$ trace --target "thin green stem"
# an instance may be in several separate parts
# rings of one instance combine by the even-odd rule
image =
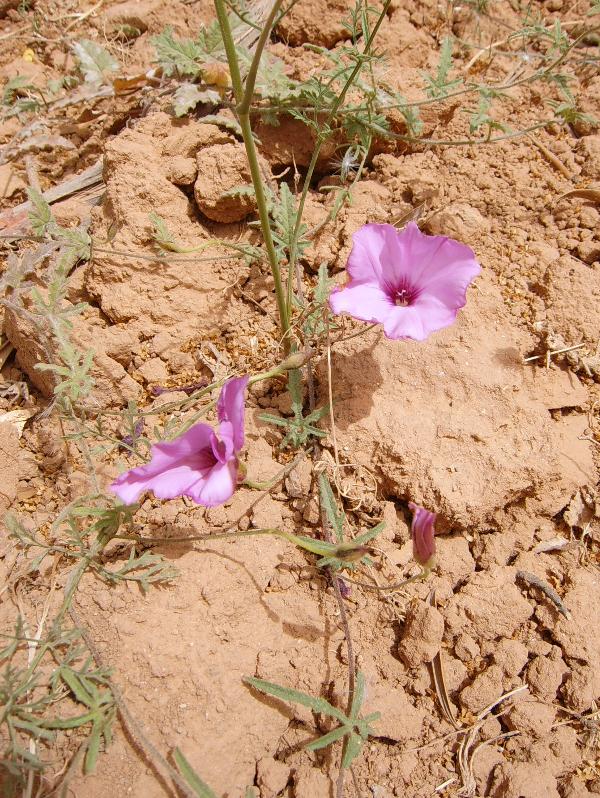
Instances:
[[[245,114],[249,113],[254,92],[254,88],[261,57],[269,37],[276,17],[283,0],[275,0],[270,13],[265,22],[260,36],[255,48],[253,59],[245,81],[243,98],[237,109],[239,115]]]
[[[222,35],[229,66],[234,94],[236,100],[238,116],[250,169],[265,246],[274,282],[276,298],[280,319],[280,325],[285,355],[290,354],[292,341],[290,334],[289,314],[281,279],[281,275],[270,226],[269,213],[258,160],[258,156],[250,122],[249,105],[245,100],[236,48],[233,39],[225,6],[223,0],[214,0],[215,7]],[[253,91],[254,82],[246,88]],[[270,24],[263,45],[270,32]],[[271,24],[274,18],[270,16]]]
[[[146,545],[152,545],[170,543],[190,543],[195,542],[246,538],[257,535],[270,535],[284,539],[296,546],[321,557],[335,556],[336,550],[332,545],[319,540],[306,537],[301,537],[289,532],[275,528],[262,528],[243,531],[237,531],[217,533],[209,533],[197,535],[168,538],[150,538],[133,535],[114,535],[117,539],[134,541]]]
[[[243,93],[243,86],[235,44],[232,34],[226,7],[222,0],[214,0],[215,9],[228,61],[234,95],[235,99],[238,104],[242,101]]]

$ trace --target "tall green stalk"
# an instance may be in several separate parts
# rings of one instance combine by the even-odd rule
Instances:
[[[276,16],[283,0],[276,0],[264,26],[257,45],[245,86],[242,81],[237,53],[231,31],[225,3],[221,0],[213,0],[228,61],[236,104],[236,110],[241,129],[251,174],[261,226],[274,283],[285,355],[290,353],[292,344],[289,311],[281,279],[281,274],[271,230],[268,210],[257,153],[250,122],[250,111],[258,65]]]

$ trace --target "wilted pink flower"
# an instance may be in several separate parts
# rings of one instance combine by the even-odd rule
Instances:
[[[425,509],[411,501],[408,505],[413,514],[411,529],[411,533],[413,544],[413,554],[414,558],[419,564],[425,568],[431,568],[434,563],[434,558],[436,550],[435,541],[435,531],[434,527],[436,519],[436,514]]]
[[[329,300],[332,311],[337,314],[345,312],[358,319],[383,324],[385,336],[392,339],[410,338],[423,341],[431,333],[453,323],[459,309],[465,305],[467,287],[481,270],[472,250],[465,245],[446,237],[423,235],[413,221],[400,231],[388,224],[366,224],[353,235],[353,246],[347,265],[350,280],[346,287],[333,290]]]
[[[217,405],[217,413],[220,424],[218,434],[208,424],[197,423],[175,440],[154,445],[151,450],[151,461],[146,465],[129,470],[118,477],[111,485],[111,489],[124,504],[132,504],[146,491],[151,490],[158,498],[169,499],[181,496],[188,496],[197,503],[209,507],[220,505],[229,499],[235,490],[238,478],[238,454],[244,443],[244,402],[248,376],[228,380],[223,386]]]

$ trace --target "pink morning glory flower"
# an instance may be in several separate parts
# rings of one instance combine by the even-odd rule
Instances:
[[[413,514],[411,529],[411,533],[413,544],[413,557],[422,567],[428,570],[433,567],[436,549],[435,542],[435,528],[436,514],[425,509],[411,501],[408,506]]]
[[[175,440],[152,445],[150,463],[121,474],[111,485],[111,489],[124,504],[133,504],[145,491],[152,491],[157,498],[170,499],[181,496],[187,496],[200,505],[211,507],[222,504],[232,496],[238,481],[238,455],[244,444],[244,403],[248,376],[228,380],[222,388],[217,405],[217,415],[220,423],[218,433],[209,425],[202,423],[196,424]]]
[[[420,341],[426,339],[431,333],[454,323],[458,310],[466,304],[466,288],[481,270],[472,250],[464,244],[442,236],[424,235],[413,221],[400,231],[388,224],[366,224],[353,235],[353,247],[346,267],[351,280],[345,287],[333,291],[329,299],[330,307],[335,314],[347,313],[357,319],[383,324],[385,335],[391,339],[409,338]]]

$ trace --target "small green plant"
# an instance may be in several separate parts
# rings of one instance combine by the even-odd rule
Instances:
[[[341,770],[348,769],[361,751],[364,744],[373,733],[371,726],[381,715],[377,712],[361,717],[360,713],[365,693],[365,680],[362,673],[358,672],[356,678],[356,686],[350,710],[347,715],[324,699],[253,677],[245,677],[245,683],[262,693],[290,703],[297,703],[310,709],[316,714],[322,714],[339,723],[332,731],[305,745],[305,749],[313,751],[319,750],[345,738],[344,750],[341,763]]]

